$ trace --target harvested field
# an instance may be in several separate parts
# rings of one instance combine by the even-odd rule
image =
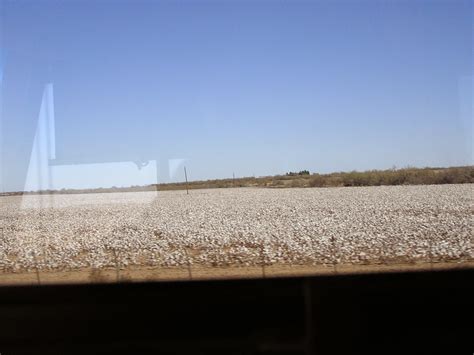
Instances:
[[[300,265],[309,268],[346,267],[359,265],[445,263],[451,262],[471,264],[474,258],[473,243],[473,184],[453,185],[399,186],[287,189],[240,188],[229,189],[195,190],[188,195],[184,191],[142,192],[72,195],[36,195],[0,197],[0,269],[5,274],[19,274],[91,270],[108,270],[114,278],[114,269],[129,270],[133,274],[133,268],[160,268],[205,270],[246,267],[250,270],[264,266],[270,268]],[[103,277],[97,272],[90,279]]]

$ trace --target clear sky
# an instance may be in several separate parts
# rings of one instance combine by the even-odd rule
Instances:
[[[269,1],[0,1],[0,32],[2,99],[1,133],[3,190],[22,190],[24,185],[45,85],[53,83],[56,133],[56,158],[66,162],[84,160],[105,163],[114,161],[157,160],[162,165],[170,159],[186,159],[190,180],[237,176],[268,175],[306,169],[316,172],[375,169],[410,166],[449,166],[473,164],[472,127],[473,1]],[[88,180],[92,186],[114,185],[114,177],[123,173],[116,167],[95,181]],[[75,181],[80,180],[80,170],[74,169]]]

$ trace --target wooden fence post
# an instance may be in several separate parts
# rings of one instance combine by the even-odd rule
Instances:
[[[119,282],[120,280],[119,267],[117,255],[115,247],[114,249],[112,249],[114,257],[116,272],[116,282]]]

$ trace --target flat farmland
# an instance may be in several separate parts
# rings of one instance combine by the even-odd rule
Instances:
[[[188,194],[184,191],[156,191],[89,194],[69,194],[10,196],[0,197],[0,283],[18,280],[59,280],[73,274],[72,280],[105,281],[117,278],[134,280],[204,278],[220,275],[224,277],[256,277],[272,275],[324,273],[328,271],[350,272],[407,267],[421,268],[436,265],[444,267],[473,266],[473,184],[457,185],[436,185],[284,189],[244,188],[193,190]]]

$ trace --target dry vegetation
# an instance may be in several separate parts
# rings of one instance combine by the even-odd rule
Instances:
[[[187,185],[189,189],[214,188],[249,187],[273,187],[277,188],[304,187],[332,187],[355,186],[379,186],[402,185],[458,184],[470,183],[474,183],[474,167],[471,166],[467,167],[439,168],[412,168],[381,170],[374,170],[362,172],[341,172],[326,174],[291,174],[256,178],[250,177],[234,179],[230,179],[212,180],[191,182]],[[161,184],[156,186],[158,190],[177,190],[186,188],[186,184],[182,183],[175,183],[171,184]]]
[[[438,168],[411,168],[380,170],[375,170],[360,172],[355,171],[349,172],[339,172],[327,174],[321,174],[315,173],[311,174],[306,170],[299,173],[289,173],[282,175],[263,177],[247,177],[232,179],[218,179],[201,181],[170,183],[145,186],[137,186],[118,188],[102,188],[86,190],[70,190],[44,191],[40,193],[48,194],[57,193],[64,194],[87,193],[126,192],[155,191],[164,191],[190,189],[200,189],[246,187],[289,188],[314,187],[374,186],[408,185],[457,184],[474,183],[474,166]],[[0,195],[9,195],[32,194],[19,192],[17,193],[5,193]]]

